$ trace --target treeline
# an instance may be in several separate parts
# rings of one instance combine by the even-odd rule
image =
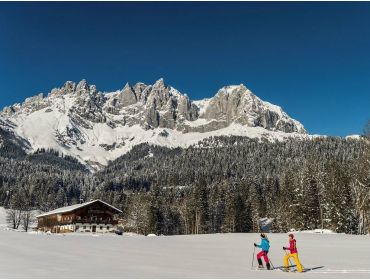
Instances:
[[[194,147],[184,150],[142,145],[113,163],[97,175],[103,183],[102,198],[108,193],[128,193],[124,196],[127,227],[140,233],[153,232],[159,234],[186,234],[228,232],[246,232],[258,230],[257,220],[262,217],[274,218],[273,231],[284,232],[293,228],[297,230],[325,228],[340,232],[362,234],[369,232],[369,197],[370,187],[369,148],[365,141],[332,138],[278,143],[259,142],[254,140],[236,137],[210,139],[202,144],[202,148]],[[111,197],[110,203],[119,203],[116,197]],[[134,193],[123,191],[127,188],[136,189]]]
[[[95,176],[115,188],[129,187],[135,189],[146,189],[152,186],[166,186],[191,185],[200,180],[204,180],[207,185],[224,180],[236,180],[247,177],[252,177],[262,184],[266,177],[278,178],[284,171],[295,167],[301,169],[310,161],[318,165],[322,165],[329,160],[344,164],[359,159],[366,145],[364,141],[350,140],[339,138],[321,138],[310,140],[290,140],[272,143],[266,140],[261,141],[237,136],[212,137],[201,142],[197,145],[184,149],[178,148],[172,149],[164,147],[141,144],[134,147],[131,151],[111,163]]]
[[[40,150],[32,156],[18,150],[15,141],[2,141],[0,147],[0,204],[6,207],[13,206],[22,192],[27,192],[31,207],[45,211],[79,202],[80,198],[86,201],[95,198],[100,198],[122,209],[125,229],[139,233],[174,234],[192,234],[226,232],[243,232],[258,231],[258,219],[264,217],[274,218],[273,231],[280,232],[292,229],[300,230],[324,227],[339,232],[362,234],[369,233],[370,214],[370,156],[369,143],[366,139],[320,138],[309,140],[289,140],[282,142],[272,142],[235,136],[210,138],[192,147],[172,149],[144,144],[139,145],[98,172],[91,174],[73,158],[63,156],[52,150]]]

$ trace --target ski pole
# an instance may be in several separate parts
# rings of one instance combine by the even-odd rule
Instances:
[[[254,245],[254,248],[252,256],[252,260],[251,269],[253,269],[254,263],[255,249],[256,248]]]
[[[275,270],[275,268],[272,262],[271,261],[271,260],[268,256],[268,260],[274,270]]]

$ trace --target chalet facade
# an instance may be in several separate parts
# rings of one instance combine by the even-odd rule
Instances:
[[[42,214],[37,216],[38,224],[37,229],[42,231],[56,233],[81,232],[103,233],[112,232],[115,230],[118,221],[114,219],[116,215],[122,213],[122,211],[99,199],[83,203],[60,208]]]

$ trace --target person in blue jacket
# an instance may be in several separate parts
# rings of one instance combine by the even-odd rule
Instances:
[[[269,271],[271,269],[268,257],[269,247],[270,249],[270,244],[266,234],[262,233],[260,234],[261,238],[261,243],[259,244],[254,243],[254,246],[260,248],[261,248],[261,253],[260,251],[257,255],[257,260],[259,265],[258,268],[263,268],[263,264],[261,258],[263,257],[265,261],[266,265],[266,267]]]

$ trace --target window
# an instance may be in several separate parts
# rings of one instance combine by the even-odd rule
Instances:
[[[75,231],[78,231],[79,230],[79,226],[78,225],[75,227]]]
[[[109,230],[109,226],[107,226],[107,230]]]
[[[86,226],[83,226],[83,229],[86,229]]]
[[[100,226],[100,230],[103,230],[103,226]]]

